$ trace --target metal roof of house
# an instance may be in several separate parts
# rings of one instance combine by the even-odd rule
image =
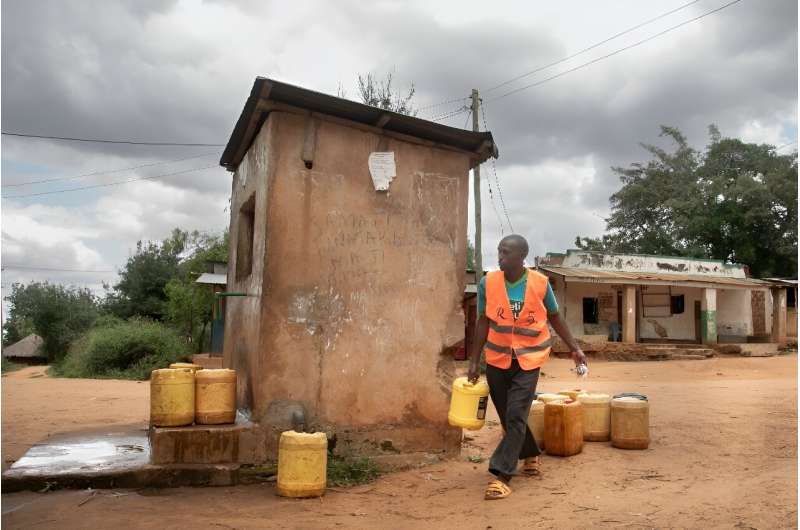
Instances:
[[[476,154],[473,164],[483,162],[491,156],[498,157],[498,150],[490,132],[474,132],[447,126],[412,116],[401,114],[262,77],[257,77],[221,158],[220,165],[231,171],[235,171],[269,113],[274,110],[299,109],[346,120],[369,126],[397,137],[422,139],[442,146]]]
[[[197,278],[196,283],[202,284],[223,285],[227,285],[227,275],[225,274],[203,273]]]
[[[679,274],[673,273],[626,272],[597,269],[585,269],[570,267],[560,267],[549,266],[538,268],[544,272],[560,275],[568,282],[626,284],[663,285],[670,285],[694,287],[725,288],[764,288],[769,287],[770,283],[761,280],[746,278],[737,278],[702,275]]]

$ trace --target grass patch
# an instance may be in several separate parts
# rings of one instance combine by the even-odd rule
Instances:
[[[25,367],[25,365],[19,363],[15,363],[5,358],[2,358],[0,369],[0,372],[3,373],[12,372],[20,369]]]
[[[123,321],[116,319],[103,320],[73,343],[65,359],[52,369],[55,374],[62,377],[81,378],[105,378],[147,380],[152,370],[167,367],[170,363],[188,359],[190,351],[188,346],[176,331],[160,323],[142,319]]]
[[[377,479],[380,475],[380,470],[377,464],[371,459],[367,457],[351,457],[347,458],[337,457],[328,456],[327,476],[328,486],[347,487],[370,483]]]

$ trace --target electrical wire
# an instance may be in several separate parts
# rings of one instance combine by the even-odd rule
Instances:
[[[8,136],[25,138],[44,139],[67,141],[96,143],[117,144],[157,146],[171,146],[194,147],[224,147],[226,144],[196,143],[164,142],[134,141],[126,140],[91,139],[85,138],[68,137],[41,135],[28,134],[13,132],[2,132],[2,136]]]
[[[467,125],[472,114],[472,110],[471,108],[467,115],[464,125],[462,128],[462,129],[466,129],[467,127]]]
[[[511,233],[514,233],[513,225],[510,219],[500,184],[496,169],[495,159],[492,157],[491,159],[492,167],[495,179],[496,185],[500,199],[501,205]],[[481,104],[481,112],[485,130],[489,130],[487,121],[486,119],[484,107]],[[487,178],[488,181],[488,175]]]
[[[447,100],[434,104],[425,106],[417,109],[416,108],[417,112],[421,112],[428,109],[437,108],[448,104],[455,103],[459,103],[469,99],[468,97],[463,97],[461,98]]]
[[[115,173],[166,164],[182,161],[201,158],[218,154],[216,152],[195,156],[178,158],[169,160],[143,164],[129,167],[110,170],[92,172],[79,175],[64,177],[60,177],[10,184],[2,184],[2,188],[8,188],[62,181],[77,179],[98,175]]]
[[[551,67],[567,61],[620,37],[663,18],[682,10],[700,1],[701,0],[693,0],[689,2],[655,17],[640,23],[601,41],[596,43],[573,54],[556,61],[527,72],[490,88],[481,91],[487,93],[544,70]]]
[[[784,144],[775,148],[774,147],[774,151],[778,151],[790,146],[797,146],[797,140],[794,141],[786,144]]]
[[[441,115],[430,119],[429,121],[437,122],[442,121],[447,119],[461,114],[465,112],[470,112],[471,108],[467,106],[464,106],[458,109]]]
[[[681,27],[701,19],[718,12],[742,1],[743,0],[734,0],[730,2],[696,17],[683,22],[630,45],[624,47],[602,56],[534,83],[515,89],[490,99],[486,102],[496,101],[527,89],[535,87],[556,79],[586,67],[630,49],[641,45]]]
[[[2,196],[2,199],[14,199],[30,197],[47,195],[71,192],[126,184],[132,182],[162,178],[175,175],[188,173],[194,171],[199,171],[219,166],[215,164],[198,168],[194,168],[153,176],[142,177],[109,183],[86,186],[74,188],[35,193],[19,195],[6,196]]]

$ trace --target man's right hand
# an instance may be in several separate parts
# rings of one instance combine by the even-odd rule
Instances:
[[[467,377],[468,381],[472,384],[476,383],[478,380],[480,375],[479,368],[477,363],[470,362],[469,369]]]

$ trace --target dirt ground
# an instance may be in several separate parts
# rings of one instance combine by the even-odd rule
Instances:
[[[2,524],[6,528],[263,528],[655,528],[797,528],[797,356],[769,358],[716,358],[708,360],[637,363],[594,362],[584,387],[598,392],[641,391],[651,399],[651,447],[644,451],[621,451],[602,443],[587,443],[582,454],[570,458],[544,457],[542,478],[512,480],[513,495],[506,500],[486,502],[481,499],[487,479],[486,462],[474,464],[467,460],[469,455],[488,457],[501,434],[494,415],[486,428],[469,436],[460,459],[384,476],[375,483],[350,489],[332,488],[322,499],[292,500],[276,497],[272,483],[232,487],[141,490],[64,491],[2,495]],[[37,376],[37,369],[27,369],[2,377],[2,448],[4,461],[17,459],[30,444],[49,435],[106,424],[146,422],[148,385],[121,381],[60,380]],[[555,391],[576,385],[567,360],[553,359],[545,367],[538,391]]]

